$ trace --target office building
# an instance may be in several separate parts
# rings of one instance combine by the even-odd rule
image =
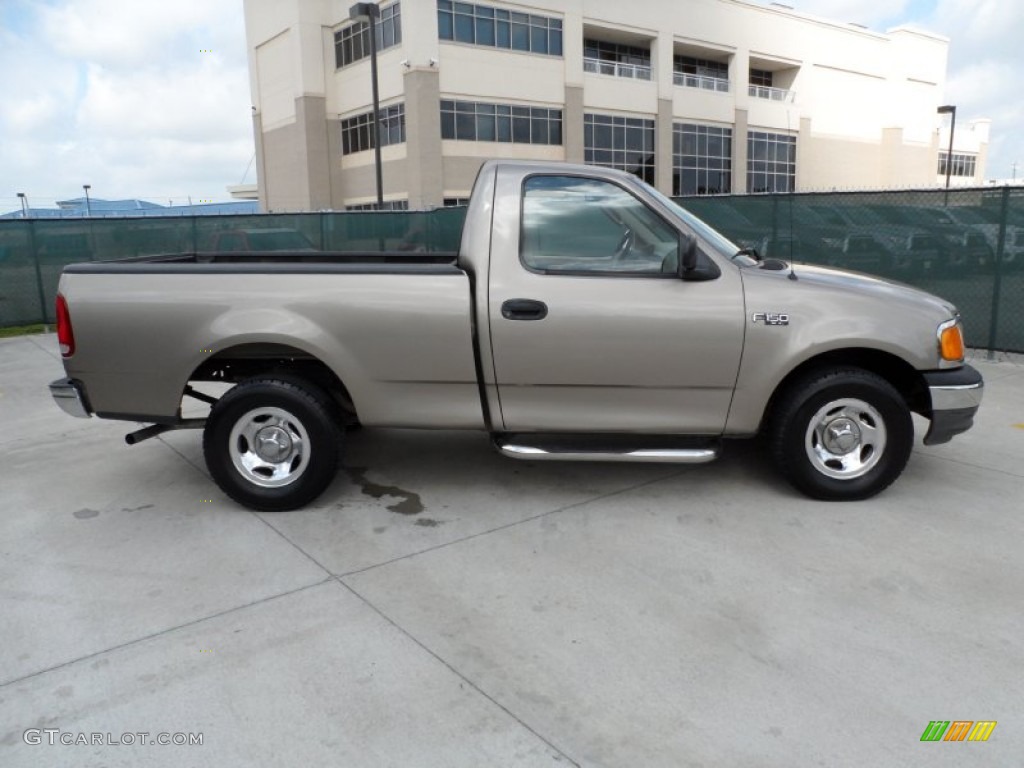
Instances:
[[[422,208],[457,203],[467,198],[480,162],[491,157],[563,160],[626,168],[673,195],[876,188],[933,187],[944,181],[949,117],[936,112],[944,102],[948,39],[903,27],[880,34],[857,24],[811,17],[780,5],[761,5],[741,0],[549,0],[467,3],[448,0],[396,0],[379,4],[375,22],[380,94],[379,131],[373,126],[369,26],[349,18],[351,2],[331,0],[245,0],[260,202],[266,210],[346,209],[372,206],[376,199],[373,141],[381,143],[384,199],[388,207]],[[982,183],[989,124],[959,115],[953,161],[954,183]]]

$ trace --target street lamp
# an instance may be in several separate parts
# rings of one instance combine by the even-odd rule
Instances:
[[[374,143],[376,180],[377,205],[378,209],[383,208],[383,194],[381,148],[381,132],[379,99],[376,34],[376,22],[379,18],[380,11],[376,3],[368,2],[361,2],[350,6],[349,17],[352,21],[368,23],[369,27],[370,55],[371,59],[371,80],[373,105]]]
[[[28,204],[26,194],[22,192],[18,192],[17,195],[20,201],[22,209],[22,218],[28,218]]]
[[[85,192],[85,196],[87,213],[87,217],[91,217],[91,210],[89,194],[89,190],[92,186],[88,184],[84,184],[83,188]]]
[[[944,105],[937,108],[937,113],[941,115],[947,114],[951,114],[951,120],[949,144],[947,159],[946,179],[945,186],[947,190],[949,189],[953,160],[953,145],[956,117],[956,105]]]

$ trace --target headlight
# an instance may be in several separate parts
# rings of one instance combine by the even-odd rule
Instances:
[[[941,324],[938,328],[937,334],[938,338],[938,350],[942,360],[950,362],[962,362],[964,358],[964,352],[965,348],[960,317],[958,316]]]

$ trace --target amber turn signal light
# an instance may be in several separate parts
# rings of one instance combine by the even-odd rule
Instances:
[[[940,353],[942,358],[947,361],[958,362],[964,360],[964,341],[961,327],[958,323],[949,326],[941,330],[939,340]]]

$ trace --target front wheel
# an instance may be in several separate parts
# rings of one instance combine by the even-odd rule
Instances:
[[[311,502],[325,490],[335,475],[339,460],[341,433],[333,418],[329,398],[320,389],[300,381],[261,377],[241,383],[224,395],[212,408],[205,427],[203,445],[206,463],[214,480],[227,495],[244,506],[261,511],[281,511],[299,508]]]
[[[825,500],[857,500],[871,497],[888,487],[902,472],[909,458],[913,443],[913,424],[909,409],[898,391],[886,380],[868,371],[854,368],[843,368],[816,372],[795,382],[779,400],[772,419],[771,448],[774,460],[782,473],[795,487],[810,497]]]

